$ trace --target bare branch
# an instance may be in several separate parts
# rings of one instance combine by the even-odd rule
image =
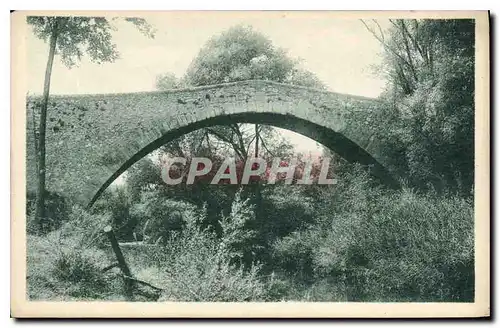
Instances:
[[[389,21],[392,25],[398,29],[401,28],[393,21],[395,20],[389,19]]]
[[[250,149],[250,147],[252,143],[255,139],[256,135],[254,135],[248,144],[246,148],[246,151],[247,155]]]
[[[221,134],[216,131],[209,128],[207,128],[207,130],[208,132],[224,142],[225,142],[231,145],[238,156],[242,159],[246,156],[241,152],[246,150],[244,149],[246,148],[240,149],[238,144],[237,144],[232,140],[231,140],[227,137]]]
[[[245,152],[245,147],[242,134],[240,130],[240,126],[237,124],[233,124],[235,125],[231,125],[231,127],[234,131],[236,134],[238,138],[238,143],[239,143],[238,147],[240,147],[241,152]],[[243,157],[242,158],[243,160]]]
[[[366,23],[363,19],[360,19],[360,20],[368,31],[381,43],[384,45],[385,45],[385,44],[384,40],[375,33]]]
[[[412,65],[408,62],[408,60],[399,54],[397,50],[393,49],[382,37],[377,35],[364,21],[364,20],[360,19],[361,21],[369,32],[383,45],[385,49],[392,53],[395,56],[401,60],[409,69],[413,71],[414,69]],[[388,20],[395,26],[399,29],[399,27],[395,24],[393,20]]]
[[[401,24],[401,29],[405,48],[408,59],[409,67],[411,71],[416,82],[418,82],[418,78],[414,64],[412,58],[412,54],[409,46],[407,37],[409,33],[406,32],[408,32],[405,25],[404,20],[400,20]]]
[[[385,39],[383,31],[380,25],[376,19],[373,19],[374,22],[377,26],[378,27],[381,39],[385,41]]]
[[[414,47],[418,52],[422,58],[423,59],[425,60],[428,65],[429,63],[427,59],[429,58],[425,55],[423,50],[416,38],[409,32],[406,26],[407,25],[403,25],[403,29],[404,28]],[[418,30],[418,23],[416,19],[415,19],[411,21],[415,22],[414,23],[414,28],[416,34]]]
[[[136,282],[143,285],[147,286],[156,290],[161,291],[166,290],[163,288],[157,287],[149,283],[139,279],[125,275],[121,273],[119,273],[117,274],[123,278]]]
[[[265,143],[263,138],[259,139],[261,140],[261,144],[271,156],[274,156],[273,152],[270,151],[267,146],[266,143]]]

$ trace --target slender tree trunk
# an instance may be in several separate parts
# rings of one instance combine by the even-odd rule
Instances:
[[[46,127],[47,111],[50,89],[50,83],[52,70],[56,47],[56,43],[58,34],[58,18],[55,18],[53,23],[51,37],[50,36],[49,52],[45,75],[44,86],[39,126],[38,165],[38,183],[36,211],[36,219],[40,227],[43,224],[45,216],[46,177],[46,165],[45,161],[46,157],[46,142],[45,144]]]
[[[259,125],[257,124],[255,124],[255,157],[258,157],[259,151],[259,137],[260,139],[259,132]]]
[[[38,146],[39,140],[37,132],[36,117],[36,112],[35,114],[36,109],[36,105],[32,110],[32,119],[34,144],[35,152],[36,156],[38,156]],[[36,172],[39,172],[38,165],[38,157],[35,157],[36,161]]]
[[[257,225],[257,227],[262,227],[262,223],[261,221],[263,217],[262,214],[262,196],[260,184],[263,183],[259,180],[258,180],[253,187],[256,189],[254,189],[255,199],[255,221]],[[255,157],[257,158],[259,155],[259,141],[260,137],[259,132],[259,125],[255,123]]]

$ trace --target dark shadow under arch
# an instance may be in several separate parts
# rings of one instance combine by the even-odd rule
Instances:
[[[355,143],[341,134],[322,126],[289,114],[250,112],[244,113],[221,115],[203,120],[178,128],[169,131],[140,150],[122,165],[99,189],[93,197],[88,206],[91,207],[109,185],[130,167],[139,160],[163,145],[181,136],[203,128],[219,125],[228,125],[236,123],[264,124],[286,129],[301,134],[318,142],[335,152],[350,162],[357,162],[363,165],[371,166],[370,172],[384,184],[391,188],[400,188],[399,184],[381,164],[367,152]]]

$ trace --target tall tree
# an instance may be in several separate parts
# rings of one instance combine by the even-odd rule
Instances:
[[[176,77],[174,73],[166,72],[168,73],[161,74],[157,76],[155,83],[156,89],[161,90],[169,90],[181,88],[183,87],[183,81],[182,81]]]
[[[53,64],[55,56],[59,55],[62,62],[69,68],[77,64],[81,59],[83,55],[87,54],[91,61],[99,64],[105,62],[113,62],[118,58],[119,54],[113,41],[111,32],[113,27],[108,19],[103,17],[81,17],[69,16],[65,17],[49,16],[29,16],[26,21],[31,26],[36,37],[50,44],[44,80],[44,86],[42,100],[40,106],[40,118],[37,144],[38,178],[36,214],[36,219],[41,225],[45,217],[46,175],[46,144],[45,140],[46,128],[47,110],[50,92],[50,86]],[[140,18],[131,17],[124,19],[133,24],[143,33],[150,37],[154,37],[154,30],[145,20]]]
[[[236,25],[218,35],[213,36],[200,50],[189,66],[185,75],[181,80],[185,86],[198,86],[254,79],[268,80],[323,89],[327,87],[312,73],[304,70],[299,65],[299,61],[291,58],[287,55],[286,51],[273,45],[271,40],[250,26]],[[251,153],[257,156],[259,152],[259,143],[263,151],[270,152],[266,139],[271,139],[273,131],[271,127],[257,126],[252,129],[243,124],[234,124],[229,126],[219,126],[206,129],[200,135],[207,144],[211,138],[230,146],[238,158],[244,159]],[[172,74],[168,73],[158,76],[156,87],[161,90],[170,89],[174,86],[179,86],[179,81]],[[253,152],[248,148],[253,144]]]
[[[325,87],[318,79],[310,78],[313,74],[302,74],[308,78],[300,79],[298,72],[304,72],[298,66],[298,61],[287,56],[286,51],[273,45],[271,40],[264,35],[256,31],[250,26],[237,25],[210,39],[200,51],[188,68],[185,79],[190,85],[204,85],[252,79],[270,80],[278,82],[292,83],[320,88]],[[210,129],[210,133],[220,139],[231,141],[237,153],[247,157],[249,151],[243,146],[241,125],[233,125],[235,126]],[[254,128],[255,133],[249,138],[253,139],[255,149],[254,152],[257,157],[259,141],[264,145],[265,141],[258,127]],[[252,129],[248,129],[247,134]]]
[[[382,68],[389,83],[383,98],[389,106],[384,124],[389,125],[381,128],[392,135],[392,146],[387,148],[396,149],[403,159],[399,156],[398,165],[403,166],[403,171],[412,183],[423,188],[431,186],[435,189],[444,191],[453,190],[468,194],[473,186],[474,168],[474,21],[465,19],[443,20],[389,20],[389,29],[383,30],[377,21],[363,21],[366,27],[384,48],[384,61]],[[386,118],[393,118],[390,122]]]

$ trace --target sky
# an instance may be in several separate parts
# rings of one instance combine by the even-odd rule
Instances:
[[[85,57],[78,66],[68,69],[56,58],[52,73],[51,94],[88,94],[150,91],[155,90],[154,84],[157,75],[168,72],[174,73],[178,77],[182,76],[193,59],[209,38],[237,24],[249,25],[269,38],[275,46],[285,49],[290,57],[300,59],[302,67],[314,73],[331,91],[377,98],[386,83],[381,77],[374,75],[373,67],[381,63],[381,46],[357,19],[341,19],[317,12],[244,12],[164,12],[142,16],[157,30],[154,40],[140,34],[132,24],[119,20],[114,23],[116,29],[113,33],[113,38],[121,57],[113,63],[93,64]],[[27,37],[27,45],[28,93],[33,94],[42,94],[44,73],[47,60],[48,46],[29,30]],[[301,151],[322,148],[312,140],[285,130],[278,130],[286,137]]]

